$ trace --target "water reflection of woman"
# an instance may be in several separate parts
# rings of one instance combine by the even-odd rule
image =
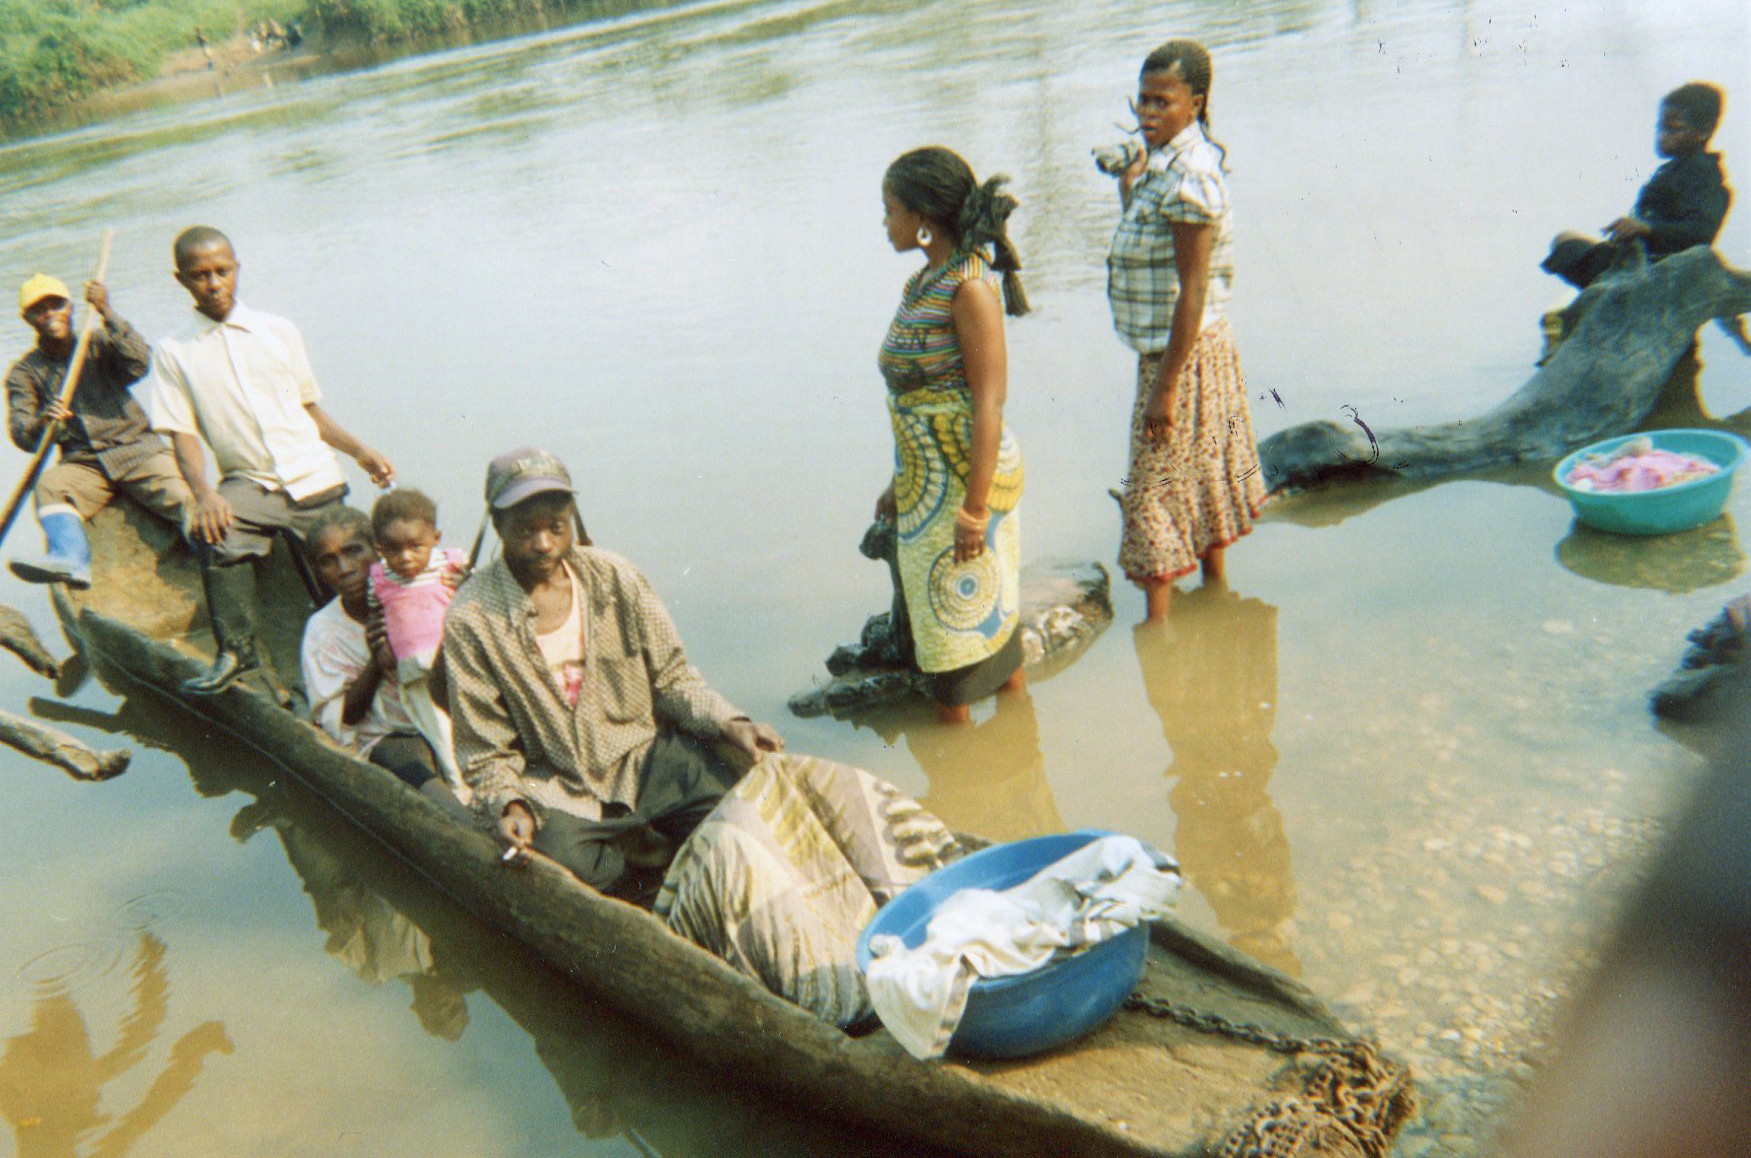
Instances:
[[[1277,689],[1276,608],[1257,599],[1239,597],[1221,585],[1206,585],[1182,596],[1171,623],[1144,623],[1134,630],[1134,641],[1146,691],[1174,755],[1167,776],[1178,779],[1168,798],[1178,820],[1175,851],[1187,881],[1205,898],[1234,946],[1286,972],[1298,975],[1301,966],[1282,928],[1294,913],[1296,898],[1290,851],[1281,816],[1266,789],[1279,756],[1271,741]]]
[[[1019,499],[1023,482],[1022,457],[1003,420],[1007,375],[1002,313],[991,271],[1003,274],[1002,303],[1013,316],[1027,311],[1005,222],[1017,202],[1001,190],[1001,176],[980,185],[965,160],[946,148],[930,147],[907,152],[891,164],[883,180],[884,223],[896,252],[923,251],[928,263],[909,279],[879,354],[896,446],[895,478],[877,501],[877,517],[896,521],[900,575],[918,668],[932,677],[932,697],[944,722],[966,723],[969,704],[998,690],[1023,686],[1019,624]]]
[[[902,735],[930,786],[918,802],[953,829],[1001,842],[1061,831],[1063,823],[1045,772],[1034,702],[1025,689],[1018,694],[998,696],[992,717],[969,727],[943,728],[921,717],[886,716],[875,730],[891,745]]]
[[[1134,109],[1147,148],[1118,174],[1123,211],[1109,250],[1108,294],[1116,331],[1139,354],[1136,398],[1132,415],[1130,462],[1121,503],[1125,530],[1118,559],[1127,576],[1143,588],[1149,620],[1168,615],[1173,581],[1201,566],[1206,580],[1222,577],[1225,547],[1246,533],[1265,497],[1241,367],[1226,315],[1233,277],[1229,195],[1225,177],[1225,150],[1208,136],[1211,64],[1208,52],[1196,42],[1176,39],[1151,52],[1143,64]]]

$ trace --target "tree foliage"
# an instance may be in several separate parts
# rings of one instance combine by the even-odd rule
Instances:
[[[33,118],[102,89],[153,78],[170,54],[195,48],[197,28],[218,46],[258,20],[267,17],[331,39],[385,44],[501,26],[532,17],[583,19],[672,4],[677,0],[0,0],[0,126]]]
[[[215,43],[227,40],[254,21],[268,16],[286,22],[309,8],[309,0],[0,0],[0,120],[9,123],[41,114],[105,88],[153,77],[169,54],[196,46],[195,29],[202,28]]]
[[[514,19],[572,7],[576,0],[309,0],[308,9],[318,25],[331,34],[353,35],[372,42],[387,42],[457,32],[477,25]]]

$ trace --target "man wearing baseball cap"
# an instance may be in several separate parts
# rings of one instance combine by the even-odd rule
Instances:
[[[191,498],[167,444],[149,429],[146,414],[129,389],[148,372],[151,357],[148,343],[111,308],[105,285],[88,281],[84,295],[104,324],[94,331],[70,406],[59,402],[75,343],[69,290],[59,279],[38,273],[23,283],[18,297],[22,318],[37,334],[37,345],[10,367],[6,379],[10,439],[21,449],[33,453],[51,422],[58,422],[59,461],[42,473],[34,492],[37,515],[48,544],[45,556],[12,561],[12,572],[30,582],[65,582],[74,587],[88,586],[90,553],[84,524],[120,492],[180,527]]]
[[[553,455],[529,447],[498,456],[488,468],[486,496],[503,555],[465,581],[447,610],[444,650],[457,761],[513,865],[533,848],[599,890],[642,905],[667,926],[781,997],[835,1025],[853,1026],[872,1012],[856,959],[857,938],[879,906],[956,854],[958,842],[944,824],[891,785],[850,766],[786,751],[773,729],[750,721],[710,688],[687,661],[670,618],[642,575],[626,560],[591,546],[577,513],[570,475]],[[744,775],[727,763],[711,744],[726,740],[754,762]]]
[[[502,547],[501,558],[481,567],[458,592],[447,613],[444,650],[457,762],[501,840],[513,849],[537,848],[601,891],[648,899],[671,852],[714,807],[739,775],[710,746],[725,739],[755,759],[783,745],[771,727],[755,723],[709,687],[686,657],[673,622],[644,577],[625,558],[591,546],[578,515],[569,471],[554,455],[526,447],[497,456],[488,467],[485,496]]]

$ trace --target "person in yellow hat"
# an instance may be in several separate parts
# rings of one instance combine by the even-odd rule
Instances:
[[[65,582],[77,588],[89,585],[90,555],[84,524],[120,492],[180,527],[192,498],[165,440],[150,431],[146,415],[129,388],[147,373],[151,356],[148,342],[111,308],[106,286],[96,281],[85,284],[85,298],[104,323],[95,329],[70,406],[59,402],[75,343],[70,292],[60,280],[39,272],[24,282],[18,298],[22,317],[37,335],[37,345],[12,365],[5,378],[10,438],[21,449],[34,452],[50,422],[58,422],[59,461],[44,471],[34,491],[37,515],[48,544],[44,556],[11,561],[11,571],[30,582]]]

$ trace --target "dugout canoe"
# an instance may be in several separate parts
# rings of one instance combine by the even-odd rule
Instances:
[[[1373,1138],[1357,1141],[1337,1110],[1284,1126],[1333,1083],[1334,1059],[1353,1054],[1358,1041],[1302,984],[1175,920],[1156,925],[1140,996],[1266,1031],[1277,1040],[1260,1044],[1261,1034],[1198,1031],[1140,1009],[1126,1009],[1090,1037],[1040,1057],[1004,1062],[916,1061],[883,1031],[853,1038],[799,1010],[669,931],[644,910],[600,895],[548,861],[507,871],[490,836],[464,827],[375,767],[351,756],[254,686],[238,686],[215,698],[186,697],[178,686],[207,663],[206,629],[196,567],[168,529],[120,503],[93,520],[94,584],[88,592],[54,589],[56,608],[69,639],[95,671],[121,693],[164,696],[279,764],[463,908],[521,942],[580,987],[715,1071],[731,1074],[797,1113],[832,1118],[881,1134],[972,1155],[1182,1156],[1207,1155],[1229,1138],[1224,1154],[1367,1154],[1399,1128],[1413,1103],[1407,1074],[1386,1062],[1336,1102],[1374,1114]],[[279,567],[262,589],[282,611],[265,622],[264,635],[289,683],[308,600],[287,568]],[[1288,1039],[1326,1039],[1325,1051],[1291,1052]],[[1284,1149],[1286,1134],[1319,1149]]]

